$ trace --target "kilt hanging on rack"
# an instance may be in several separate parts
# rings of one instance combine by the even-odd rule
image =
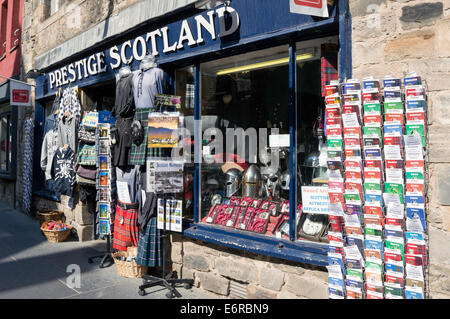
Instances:
[[[137,223],[138,211],[138,204],[128,204],[118,201],[116,208],[114,224],[113,241],[113,248],[119,250],[126,251],[128,247],[132,246],[134,247],[138,246],[139,234]]]
[[[160,266],[162,265],[161,252],[160,231],[157,227],[157,217],[152,217],[148,222],[144,233],[140,233],[139,236],[138,252],[137,255],[136,263],[144,266],[153,267]]]

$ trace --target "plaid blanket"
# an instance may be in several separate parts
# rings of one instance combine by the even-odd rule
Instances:
[[[121,208],[118,203],[116,209],[114,222],[113,243],[113,248],[119,250],[126,251],[127,247],[134,246],[134,247],[138,245],[138,227],[136,223],[138,214],[137,209],[129,209],[125,210]]]
[[[152,217],[149,221],[146,228],[145,233],[140,233],[139,238],[137,256],[136,263],[145,266],[152,267],[161,266],[162,264],[161,252],[160,231],[157,227],[157,217]]]

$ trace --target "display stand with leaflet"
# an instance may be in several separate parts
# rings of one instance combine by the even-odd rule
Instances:
[[[159,237],[161,239],[162,255],[162,278],[150,275],[142,275],[143,284],[139,286],[139,290],[138,292],[140,296],[144,296],[146,294],[145,289],[155,286],[162,286],[170,291],[166,292],[166,297],[170,299],[174,297],[174,296],[179,297],[183,296],[177,291],[175,286],[178,284],[183,284],[185,289],[189,289],[193,287],[194,281],[193,279],[173,279],[175,278],[166,279],[165,268],[165,259],[164,238],[169,236],[166,232],[166,200],[168,199],[168,195],[164,193],[159,193],[157,198],[163,198],[164,200],[163,226],[162,233]]]

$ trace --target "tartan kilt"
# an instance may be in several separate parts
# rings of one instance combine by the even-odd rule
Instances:
[[[137,209],[122,209],[117,203],[114,222],[113,243],[113,248],[119,250],[126,251],[128,247],[132,246],[134,247],[138,246],[139,232],[137,222],[138,213]]]
[[[141,124],[144,129],[144,137],[143,142],[139,145],[132,143],[129,160],[129,165],[144,165],[146,160],[147,155],[148,137],[148,118],[150,113],[152,109],[150,108],[146,108],[144,109],[136,109],[135,114],[133,120],[138,120]]]
[[[151,217],[147,225],[144,233],[139,233],[139,241],[138,246],[136,263],[144,266],[153,267],[162,266],[161,251],[160,231],[157,227],[157,217]]]

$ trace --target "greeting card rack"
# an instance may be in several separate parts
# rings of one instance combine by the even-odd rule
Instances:
[[[107,123],[102,123],[97,125],[96,132],[97,167],[97,176],[96,180],[97,196],[97,205],[96,214],[94,214],[94,225],[95,229],[98,229],[97,234],[102,238],[106,238],[106,250],[104,253],[94,256],[88,257],[88,262],[92,263],[94,259],[101,258],[100,268],[110,267],[114,262],[112,255],[111,245],[112,229],[112,222],[114,215],[115,206],[112,200],[114,198],[113,194],[115,189],[114,184],[114,171],[111,165],[112,161],[111,148],[111,125]]]
[[[344,83],[330,83],[326,89],[328,164],[331,230],[329,235],[329,296],[334,299],[423,299],[427,297],[428,275],[429,271],[427,209],[427,183],[429,179],[427,165],[428,152],[427,107],[427,85],[417,74],[413,73],[402,79],[388,76],[381,82],[368,77],[361,83],[356,80],[348,80]]]

